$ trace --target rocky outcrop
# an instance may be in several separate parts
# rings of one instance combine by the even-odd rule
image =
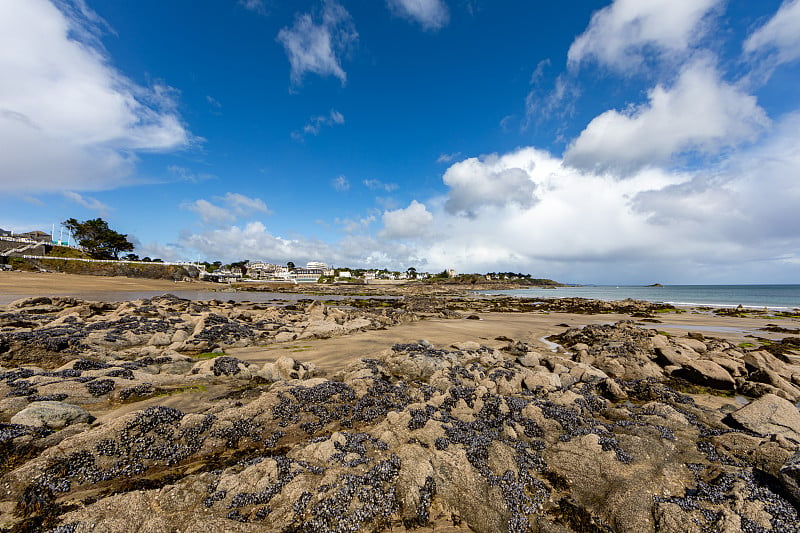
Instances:
[[[43,297],[25,299],[12,303],[0,312],[0,364],[11,365],[30,364],[47,368],[58,367],[77,357],[84,356],[91,357],[136,358],[157,353],[163,349],[190,355],[228,348],[264,345],[304,338],[326,338],[374,328],[381,328],[417,319],[413,313],[391,308],[341,309],[327,307],[319,303],[299,306],[275,306],[253,303],[236,304],[217,301],[198,302],[166,295],[156,298],[118,303],[85,302],[73,298]]]
[[[746,429],[763,436],[768,435],[775,435],[783,437],[800,446],[800,412],[797,407],[788,401],[772,394],[767,394],[730,415],[732,419]]]
[[[291,307],[192,301],[166,297],[123,304],[93,304],[70,299],[44,298],[17,302],[0,314],[4,367],[0,369],[0,452],[0,528],[11,531],[95,532],[174,531],[380,531],[571,532],[800,531],[797,446],[800,441],[800,414],[791,399],[797,388],[797,367],[764,351],[745,352],[718,339],[667,337],[629,322],[571,329],[554,339],[563,348],[553,353],[510,339],[502,350],[467,341],[446,348],[426,342],[397,344],[323,378],[313,363],[284,356],[260,366],[227,354],[225,348],[278,342],[278,338],[342,334],[364,328],[388,326],[416,316],[399,309],[343,309],[305,302]],[[176,409],[169,394],[208,388],[216,391]],[[737,407],[730,392],[756,391],[750,404]],[[715,402],[698,401],[711,392]]]
[[[799,523],[797,509],[759,473],[765,471],[794,476],[791,458],[795,446],[782,429],[787,421],[773,416],[773,426],[742,428],[743,423],[726,423],[725,412],[704,408],[652,377],[621,380],[568,354],[542,353],[523,343],[512,343],[503,352],[468,342],[447,350],[424,342],[397,346],[351,365],[330,378],[310,377],[310,365],[287,358],[271,365],[275,383],[263,385],[258,394],[189,414],[170,407],[149,407],[53,440],[54,434],[15,424],[0,431],[3,446],[33,446],[42,451],[8,469],[0,481],[4,526],[15,530],[102,531],[209,531],[365,531],[425,528],[476,531],[654,531],[731,530],[790,531]],[[243,370],[235,357],[219,356],[231,380]],[[786,400],[769,396],[759,401],[786,407]],[[733,414],[746,423],[747,408]],[[109,373],[111,367],[80,370]]]
[[[727,391],[735,391],[747,396],[758,397],[770,394],[794,403],[800,401],[800,365],[787,363],[765,350],[742,351],[731,343],[717,339],[705,339],[696,334],[681,338],[668,337],[653,330],[637,327],[633,321],[623,321],[612,325],[592,325],[581,328],[571,328],[562,334],[550,338],[570,351],[572,359],[587,362],[615,378],[624,379],[681,379],[696,385]]]

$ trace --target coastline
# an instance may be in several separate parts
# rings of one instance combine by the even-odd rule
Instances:
[[[214,298],[187,299],[169,295],[133,299],[143,293],[197,284],[33,274],[4,282],[22,294],[39,295],[0,306],[0,450],[5,460],[0,467],[0,527],[15,531],[138,531],[143,515],[155,530],[251,532],[270,524],[334,524],[356,517],[352,531],[503,531],[513,521],[546,531],[582,531],[587,519],[600,524],[635,523],[636,531],[654,531],[651,517],[669,515],[674,526],[657,529],[677,533],[700,518],[726,516],[724,510],[768,528],[772,524],[800,523],[793,456],[800,442],[800,317],[758,312],[724,313],[632,301],[608,302],[579,299],[470,298],[461,287],[431,295],[394,286],[384,292],[319,294],[331,287],[308,287],[294,299],[275,301],[272,293],[196,291]],[[100,295],[100,302],[58,297],[47,290],[54,280],[71,293]],[[122,301],[103,299],[126,291],[133,298]],[[713,484],[714,494],[697,493],[703,482]],[[725,507],[743,499],[759,507]]]

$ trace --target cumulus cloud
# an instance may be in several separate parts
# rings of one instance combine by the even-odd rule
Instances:
[[[609,110],[593,119],[580,135],[569,147],[564,157],[567,163],[583,170],[629,173],[645,166],[667,163],[677,154],[688,152],[715,154],[721,150],[755,138],[769,123],[769,119],[754,97],[721,80],[716,68],[707,60],[697,60],[688,64],[671,87],[658,85],[648,93],[648,103],[621,111]]]
[[[645,52],[652,52],[661,57],[685,53],[704,33],[703,21],[712,9],[720,4],[722,0],[615,0],[612,4],[594,13],[587,29],[571,44],[568,53],[569,66],[578,67],[581,63],[592,60],[617,71],[625,71],[640,66],[645,60]]]
[[[0,4],[0,142],[4,154],[0,161],[0,190],[8,192],[39,192],[63,190],[96,190],[112,188],[129,182],[135,168],[137,152],[174,150],[188,145],[193,140],[175,110],[175,91],[163,84],[148,88],[137,85],[112,66],[97,38],[107,25],[82,2],[58,2],[61,10],[48,0],[6,0]]]
[[[715,239],[722,243],[732,243],[741,248],[750,247],[764,258],[776,257],[786,253],[800,255],[800,242],[794,228],[800,227],[800,212],[795,207],[800,204],[800,184],[796,183],[800,171],[800,113],[792,113],[781,119],[763,142],[734,154],[715,170],[698,173],[688,181],[658,190],[642,192],[635,197],[633,205],[638,210],[649,215],[649,220],[655,224],[681,230],[687,239],[696,240],[696,235],[703,235],[710,240]]]
[[[537,198],[524,204],[494,200],[467,217],[446,207],[453,189],[462,185],[454,181],[445,196],[414,201],[402,208],[385,210],[376,229],[376,215],[335,221],[347,235],[332,244],[301,236],[289,238],[271,233],[260,221],[184,234],[181,240],[189,257],[194,254],[226,261],[257,257],[278,262],[318,260],[355,267],[400,268],[411,266],[436,271],[449,266],[463,272],[511,270],[567,281],[608,283],[697,282],[754,282],[765,278],[788,282],[785,265],[800,264],[800,238],[795,230],[800,224],[800,188],[795,177],[800,175],[800,112],[779,120],[755,143],[731,149],[719,163],[700,171],[679,171],[650,167],[640,168],[622,180],[612,174],[585,173],[565,164],[562,159],[548,152],[530,147],[479,159],[469,159],[455,163],[446,172],[485,176],[511,169],[523,170]]]
[[[781,6],[777,12],[770,20],[753,32],[743,45],[745,52],[752,53],[764,51],[775,51],[778,64],[787,63],[800,58],[800,0],[787,0]]]
[[[530,208],[536,201],[535,193],[536,185],[529,174],[535,169],[535,160],[529,157],[520,157],[518,152],[499,157],[495,154],[480,158],[470,158],[452,165],[444,174],[443,181],[450,188],[445,207],[450,214],[462,214],[473,216],[484,207],[514,205],[524,208]]]
[[[389,239],[402,239],[423,237],[427,234],[434,217],[427,209],[425,205],[414,200],[406,208],[389,211],[384,212],[382,217],[383,229],[381,233],[381,237]]]
[[[305,74],[310,73],[322,76],[333,76],[339,79],[344,87],[346,80],[346,74],[340,64],[340,56],[348,51],[357,39],[358,35],[349,12],[334,0],[325,0],[320,14],[315,17],[310,13],[298,14],[292,27],[284,27],[279,31],[277,39],[284,47],[291,66],[290,78],[293,85],[300,85]]]
[[[207,200],[203,199],[199,199],[194,202],[182,204],[182,208],[193,212],[199,215],[205,224],[220,225],[233,222],[237,219],[230,211],[223,207],[213,204]]]
[[[271,214],[263,200],[246,196],[241,194],[228,192],[224,197],[214,197],[216,204],[204,199],[200,199],[182,204],[181,208],[191,211],[199,215],[205,224],[220,226],[233,223],[239,218],[246,217],[259,213],[267,215]]]
[[[560,157],[528,147],[498,157],[514,161],[513,167],[528,169],[529,179],[535,184],[538,202],[525,208],[513,204],[495,205],[468,219],[448,211],[445,200],[429,199],[426,209],[430,214],[427,232],[396,232],[434,269],[453,267],[460,271],[521,270],[562,280],[605,282],[696,282],[700,279],[721,282],[755,282],[768,274],[780,281],[789,282],[784,265],[800,260],[800,238],[794,229],[800,225],[800,188],[795,177],[800,175],[800,114],[793,114],[780,121],[755,144],[733,150],[721,163],[700,171],[688,172],[642,167],[623,181],[610,174],[585,174],[564,164]]]
[[[439,29],[446,25],[449,21],[449,12],[445,3],[441,0],[387,0],[388,5],[393,14],[409,19],[419,24],[423,29],[434,31]]]
[[[256,213],[271,214],[263,200],[256,198],[251,198],[241,194],[228,192],[223,199],[224,204],[236,215],[240,217],[249,216]]]

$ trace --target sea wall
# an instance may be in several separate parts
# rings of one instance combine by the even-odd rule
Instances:
[[[134,278],[159,279],[199,279],[199,270],[191,265],[186,265],[159,263],[149,263],[122,261],[98,261],[61,258],[54,258],[40,257],[38,258],[25,258],[26,262],[48,271],[74,274],[104,276],[120,276]]]

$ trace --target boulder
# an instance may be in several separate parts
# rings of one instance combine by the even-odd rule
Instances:
[[[773,394],[767,394],[738,410],[730,415],[733,420],[744,428],[764,436],[769,435],[776,435],[781,436],[794,442],[800,444],[800,411],[790,402]]]
[[[683,347],[664,346],[656,348],[656,353],[659,357],[659,362],[666,366],[667,365],[676,365],[681,366],[685,363],[693,359],[697,358],[698,354],[694,350]]]
[[[41,401],[37,402],[33,402],[27,407],[12,417],[11,422],[15,424],[38,427],[45,427],[51,429],[61,429],[69,425],[77,423],[91,423],[95,418],[91,414],[81,407],[74,405],[56,401]]]
[[[316,372],[316,367],[313,363],[307,362],[301,362],[287,356],[279,357],[274,363],[265,363],[259,375],[266,379],[274,381],[298,379],[305,380],[313,377]]]
[[[732,390],[735,388],[735,382],[733,378],[723,367],[712,361],[708,360],[689,360],[682,364],[683,370],[681,374],[689,380],[700,385],[708,386],[719,389]]]
[[[677,343],[681,346],[692,350],[696,352],[701,354],[706,352],[707,348],[704,342],[693,338],[685,338],[677,340]]]
[[[800,505],[800,451],[797,451],[793,456],[789,458],[780,470],[779,479],[783,485],[792,496],[796,503]]]

